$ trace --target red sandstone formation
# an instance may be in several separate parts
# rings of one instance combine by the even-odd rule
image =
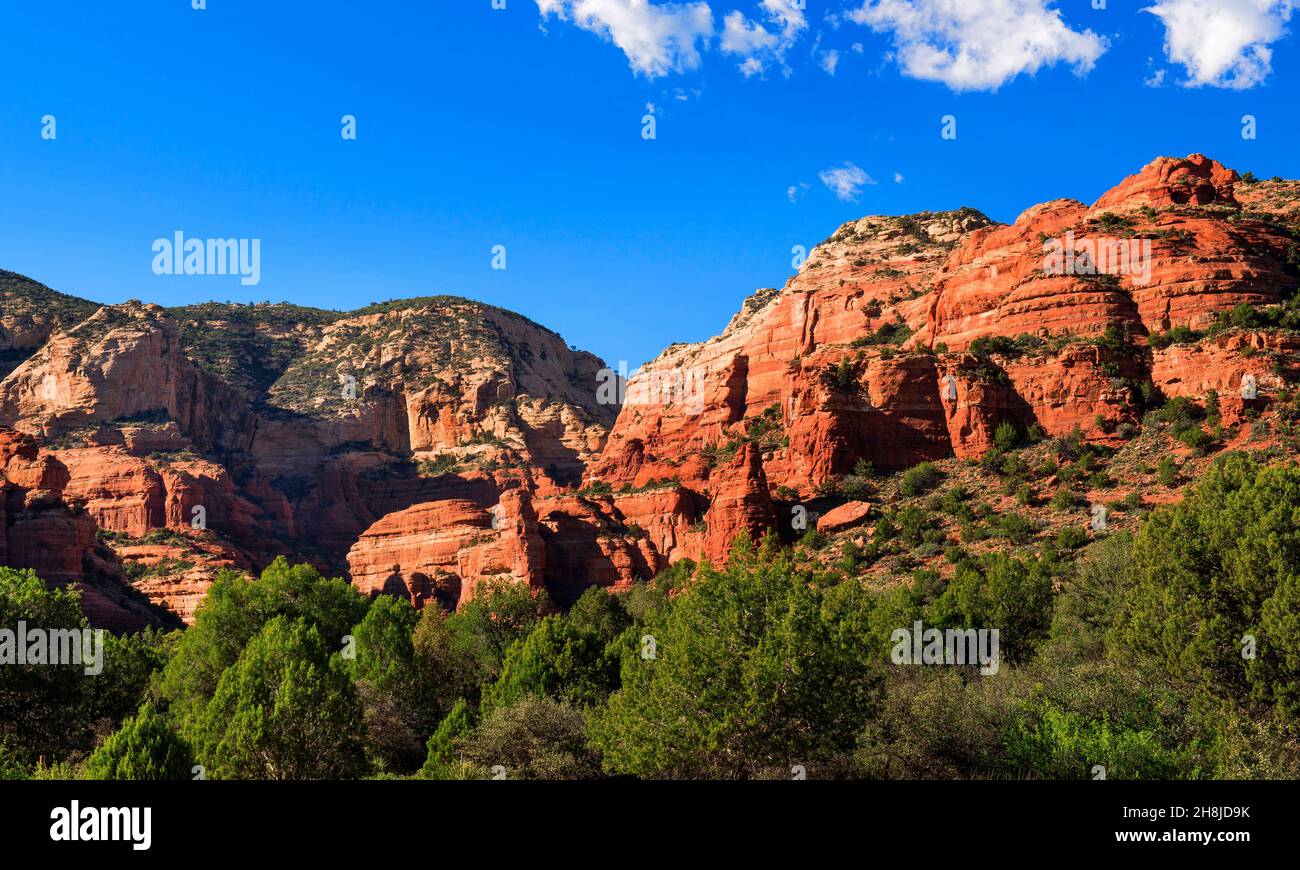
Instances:
[[[1112,442],[1120,424],[1138,425],[1153,391],[1199,399],[1216,390],[1224,422],[1232,426],[1266,406],[1287,381],[1300,341],[1277,329],[1205,329],[1242,305],[1254,310],[1283,301],[1299,286],[1300,183],[1251,182],[1202,155],[1158,159],[1089,205],[1062,199],[1032,207],[1007,227],[971,210],[853,220],[812,250],[783,288],[756,292],[716,339],[667,348],[631,380],[621,409],[603,401],[599,360],[568,348],[557,335],[510,312],[447,297],[381,304],[346,314],[276,306],[207,305],[168,310],[138,303],[100,308],[0,272],[0,348],[11,361],[0,373],[0,560],[36,569],[52,583],[82,582],[95,618],[121,626],[144,618],[121,595],[126,583],[188,620],[218,569],[255,570],[280,553],[348,574],[360,589],[453,607],[493,581],[524,583],[566,605],[590,586],[622,589],[682,559],[721,561],[736,535],[797,534],[790,508],[829,492],[862,463],[889,473],[926,460],[984,455],[1002,423]],[[866,522],[870,505],[854,501],[822,515],[817,528],[840,531]],[[1246,380],[1257,386],[1257,399],[1241,398]]]
[[[449,607],[472,599],[480,582],[490,579],[540,586],[545,556],[536,514],[527,491],[516,489],[503,493],[499,504],[488,510],[471,501],[452,499],[423,503],[385,516],[365,531],[348,555],[353,584],[369,594],[388,594],[406,598],[419,607],[434,598]]]

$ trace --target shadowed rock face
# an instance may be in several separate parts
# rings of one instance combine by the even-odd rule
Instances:
[[[0,373],[0,468],[3,488],[0,559],[36,569],[51,582],[82,582],[97,620],[123,626],[159,619],[130,588],[188,621],[217,569],[255,570],[281,553],[348,575],[363,590],[452,608],[492,580],[525,583],[567,605],[589,586],[623,589],[683,558],[721,560],[736,535],[788,530],[790,511],[865,462],[889,472],[923,461],[985,454],[1002,422],[1109,441],[1117,425],[1140,421],[1145,394],[1200,397],[1218,390],[1225,420],[1243,412],[1234,396],[1247,375],[1265,392],[1280,389],[1300,344],[1287,330],[1228,329],[1198,341],[1195,333],[1242,306],[1269,306],[1289,298],[1300,282],[1300,183],[1249,182],[1209,158],[1158,159],[1090,205],[1061,199],[1030,208],[1008,227],[969,209],[853,220],[815,248],[782,288],[757,291],[715,339],[669,347],[627,384],[622,407],[603,402],[601,362],[519,315],[449,296],[393,302],[345,313],[283,305],[97,306],[0,272]],[[1183,343],[1150,339],[1182,328]]]

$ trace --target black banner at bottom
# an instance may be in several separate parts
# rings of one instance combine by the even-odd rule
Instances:
[[[202,781],[184,783],[26,782],[0,783],[0,834],[7,845],[50,855],[113,855],[128,862],[187,857],[236,857],[271,848],[275,853],[337,859],[419,844],[480,846],[494,857],[557,851],[603,857],[699,854],[699,850],[752,851],[765,857],[809,857],[809,849],[837,848],[845,842],[869,856],[874,845],[921,847],[927,854],[1042,855],[1042,847],[1084,856],[1104,851],[1184,854],[1194,851],[1226,857],[1254,850],[1286,848],[1295,841],[1294,807],[1300,788],[1293,782],[890,782],[657,783],[618,781],[591,783],[468,782],[337,782],[291,783]]]

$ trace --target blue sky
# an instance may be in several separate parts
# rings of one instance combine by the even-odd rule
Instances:
[[[745,296],[789,278],[792,245],[813,246],[850,218],[970,205],[1007,222],[1033,203],[1063,195],[1090,201],[1157,155],[1201,152],[1262,176],[1300,177],[1299,69],[1289,4],[1270,0],[1110,0],[1098,11],[1089,0],[808,0],[801,11],[784,0],[719,0],[672,5],[656,0],[509,0],[501,11],[488,0],[334,2],[330,0],[212,0],[199,12],[186,0],[121,3],[9,0],[0,13],[6,48],[0,115],[0,265],[65,291],[108,303],[136,297],[169,305],[208,300],[270,300],[345,309],[391,298],[450,292],[520,311],[610,361],[644,362],[671,342],[702,340],[720,331]],[[236,277],[154,276],[152,242],[179,229],[192,237],[261,238],[261,284],[245,288]],[[654,106],[656,139],[641,138],[648,103]],[[1241,138],[1244,114],[1258,118],[1258,139]],[[339,135],[345,113],[358,119],[354,142]],[[957,139],[941,138],[941,117],[957,117]],[[494,245],[506,247],[506,270],[491,269]],[[41,138],[45,115],[55,116],[57,139]]]

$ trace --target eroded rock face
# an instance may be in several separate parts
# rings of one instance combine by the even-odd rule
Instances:
[[[616,409],[597,400],[600,361],[566,346],[558,335],[509,312],[450,297],[390,304],[352,315],[273,306],[204,306],[170,310],[138,303],[90,309],[78,323],[38,317],[38,303],[56,295],[37,284],[0,281],[6,296],[5,332],[23,357],[0,384],[0,424],[15,436],[0,441],[0,467],[20,492],[46,491],[69,511],[80,512],[105,539],[111,568],[158,604],[188,619],[218,569],[259,568],[281,553],[317,562],[324,570],[345,572],[349,550],[382,518],[425,502],[460,498],[491,507],[517,482],[515,469],[528,468],[529,492],[552,493],[581,477],[585,461],[600,449]],[[62,578],[83,561],[73,549],[60,562],[39,540],[10,552]],[[541,583],[541,570],[523,561],[517,575]],[[56,523],[26,527],[54,537]],[[481,573],[494,567],[486,550]]]
[[[1260,363],[1232,365],[1236,350],[1150,351],[1147,337],[1179,327],[1202,329],[1239,305],[1260,306],[1280,302],[1300,284],[1291,232],[1282,223],[1296,220],[1300,186],[1273,182],[1242,186],[1236,173],[1199,154],[1182,159],[1160,158],[1090,205],[1061,199],[1030,208],[1011,226],[996,225],[974,211],[867,219],[847,224],[816,250],[783,290],[757,293],[716,340],[670,348],[638,375],[602,454],[588,466],[587,482],[634,488],[665,479],[705,498],[715,489],[718,450],[751,444],[771,493],[785,499],[806,499],[865,460],[878,470],[893,471],[927,460],[985,454],[1000,423],[1060,436],[1078,428],[1086,437],[1108,441],[1118,426],[1141,420],[1144,384],[1181,394],[1175,367],[1187,365],[1196,396],[1253,372],[1264,385]],[[701,540],[673,540],[661,555],[719,558],[725,554],[724,535],[711,532]],[[690,402],[656,400],[678,372],[675,382],[699,385]],[[712,529],[715,507],[704,506],[699,520]],[[651,400],[635,402],[641,385]]]
[[[623,589],[683,559],[722,561],[736,536],[797,535],[793,508],[829,493],[865,466],[891,473],[930,459],[983,456],[1001,425],[1112,442],[1119,426],[1139,423],[1153,396],[1217,396],[1225,424],[1244,422],[1285,386],[1300,349],[1293,334],[1246,320],[1218,322],[1289,298],[1300,284],[1300,183],[1246,179],[1201,155],[1158,159],[1089,205],[1065,198],[1033,206],[1007,227],[971,210],[852,220],[815,249],[782,288],[757,291],[715,339],[669,347],[620,391],[597,358],[567,347],[557,334],[512,313],[449,296],[383,303],[346,314],[286,306],[201,305],[169,310],[138,303],[100,308],[0,272],[0,423],[1,555],[8,564],[31,564],[55,582],[83,582],[100,617],[123,624],[139,616],[119,595],[128,584],[188,620],[216,570],[256,570],[281,553],[350,576],[361,590],[450,607],[474,597],[488,581],[521,583],[568,605],[590,586]],[[871,507],[855,501],[820,518],[838,530],[866,522]],[[1248,379],[1260,398],[1242,397]]]
[[[503,493],[500,502],[489,511],[473,501],[454,499],[423,503],[389,514],[366,530],[347,556],[354,584],[368,595],[386,594],[408,599],[419,608],[434,600],[448,608],[472,599],[481,583],[490,580],[522,583],[540,587],[544,568],[544,551],[529,493],[517,488]]]

